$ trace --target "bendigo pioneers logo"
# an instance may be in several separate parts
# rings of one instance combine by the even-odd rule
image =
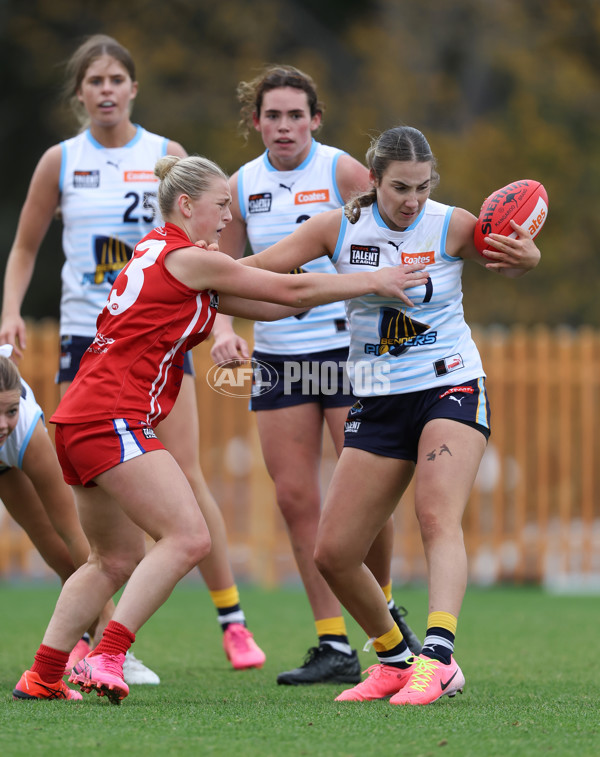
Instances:
[[[133,249],[126,243],[116,237],[97,235],[93,238],[94,244],[94,255],[96,263],[95,272],[83,274],[83,283],[92,283],[97,285],[107,282],[113,284],[118,274],[131,258],[133,254]]]
[[[380,311],[379,332],[380,340],[379,344],[365,344],[365,353],[370,354],[381,355],[387,353],[395,357],[405,352],[409,347],[421,344],[431,344],[435,342],[437,336],[436,332],[425,333],[431,326],[411,318],[404,312],[383,306]]]

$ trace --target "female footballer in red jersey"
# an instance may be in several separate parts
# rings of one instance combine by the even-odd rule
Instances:
[[[136,247],[133,257],[118,276],[98,320],[96,337],[81,361],[80,369],[51,420],[56,423],[57,450],[65,478],[73,487],[82,524],[91,548],[90,558],[65,583],[31,670],[25,671],[13,692],[14,699],[81,699],[61,680],[71,648],[110,597],[127,583],[99,644],[73,668],[69,681],[118,703],[128,692],[121,666],[138,630],[165,601],[178,581],[207,555],[211,547],[209,532],[184,473],[153,432],[155,427],[170,411],[179,391],[184,353],[209,335],[217,309],[236,316],[269,320],[321,304],[369,293],[409,301],[403,289],[426,283],[427,277],[419,264],[352,274],[279,274],[253,268],[220,253],[216,245],[221,231],[231,219],[231,195],[227,178],[217,165],[201,157],[163,157],[154,169],[160,180],[158,198],[165,225],[152,230]],[[145,532],[155,540],[155,546],[145,553]]]
[[[165,154],[186,156],[181,144],[150,132],[132,121],[132,109],[138,90],[135,62],[129,51],[113,38],[99,33],[84,40],[68,61],[64,91],[82,128],[77,135],[49,148],[40,160],[31,181],[5,270],[0,331],[0,343],[13,344],[17,358],[26,346],[26,326],[20,312],[43,238],[58,207],[62,224],[64,261],[62,277],[60,325],[61,342],[57,381],[62,396],[78,370],[80,360],[96,335],[96,322],[118,272],[126,264],[136,243],[161,222],[156,204],[156,180],[152,171],[157,160]],[[235,670],[261,666],[266,658],[247,626],[228,551],[226,525],[218,505],[207,486],[200,464],[198,413],[191,351],[185,357],[183,380],[173,411],[155,431],[186,473],[209,528],[213,549],[198,567],[217,611],[224,651]],[[129,652],[125,662],[125,679],[130,684],[159,684],[159,676]],[[72,665],[88,653],[91,646],[83,639],[73,648]]]

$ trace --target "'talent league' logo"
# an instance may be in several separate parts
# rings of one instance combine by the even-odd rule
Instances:
[[[350,263],[354,265],[363,265],[375,267],[379,267],[380,252],[380,248],[376,246],[351,244],[350,253]]]

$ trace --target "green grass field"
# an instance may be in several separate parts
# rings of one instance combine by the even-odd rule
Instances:
[[[381,755],[460,757],[564,755],[600,755],[600,665],[597,658],[599,598],[550,596],[535,588],[469,589],[459,623],[456,654],[467,681],[464,694],[423,707],[394,707],[385,702],[340,704],[332,700],[343,687],[326,685],[301,688],[277,686],[277,672],[297,666],[315,637],[307,600],[298,588],[270,592],[242,586],[242,601],[255,637],[268,654],[264,669],[234,673],[223,655],[217,617],[202,583],[185,581],[138,635],[134,652],[162,676],[161,686],[135,687],[119,708],[91,693],[81,702],[13,702],[11,692],[22,671],[30,665],[57,596],[58,585],[0,584],[0,605],[2,609],[0,675],[0,754],[4,757],[16,755],[238,755],[242,757],[308,755],[339,757]],[[428,600],[423,589],[396,587],[395,599],[409,608],[409,621],[422,637]],[[360,650],[366,640],[358,627],[349,620],[350,641]],[[373,653],[359,652],[364,669],[376,661]]]

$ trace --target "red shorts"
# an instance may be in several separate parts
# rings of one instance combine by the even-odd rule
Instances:
[[[140,421],[121,419],[108,419],[78,424],[56,424],[55,443],[65,482],[71,485],[95,486],[94,477],[121,463],[150,451],[164,448],[151,427],[142,425]]]

